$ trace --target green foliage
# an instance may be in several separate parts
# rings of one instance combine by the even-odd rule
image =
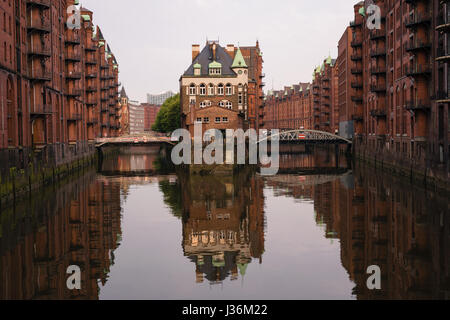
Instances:
[[[152,128],[153,131],[165,133],[169,133],[181,127],[181,118],[180,95],[178,94],[167,99],[162,106],[158,114],[155,122]]]

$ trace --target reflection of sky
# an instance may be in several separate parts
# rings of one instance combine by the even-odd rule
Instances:
[[[232,281],[226,280],[220,285],[211,286],[207,281],[201,284],[196,284],[195,265],[182,252],[182,222],[172,215],[169,208],[165,206],[157,184],[131,187],[127,201],[123,205],[123,241],[115,253],[116,263],[112,266],[109,280],[105,288],[101,288],[100,299],[308,299],[312,298],[331,299],[350,299],[353,286],[340,260],[340,243],[325,238],[323,228],[316,226],[313,203],[298,203],[292,198],[282,197],[274,198],[272,190],[265,190],[266,201],[267,231],[262,265],[255,261],[249,264],[244,280]]]

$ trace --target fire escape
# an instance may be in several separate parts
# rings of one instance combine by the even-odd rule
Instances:
[[[376,125],[377,143],[380,148],[385,144],[387,123],[386,98],[387,87],[386,82],[386,74],[387,70],[386,65],[387,50],[386,35],[386,18],[384,5],[385,5],[384,1],[376,1],[377,5],[379,5],[381,10],[381,21],[380,29],[371,30],[369,36],[371,43],[371,49],[370,54],[372,62],[371,65],[370,74],[372,82],[370,89],[370,91],[376,95],[376,106],[370,112],[370,116],[376,118]]]
[[[414,128],[415,138],[416,142],[426,142],[429,113],[431,109],[430,92],[430,84],[432,72],[432,66],[430,62],[432,45],[430,28],[431,22],[431,11],[429,7],[429,1],[423,0],[406,0],[406,2],[415,7],[405,22],[405,26],[411,30],[412,36],[406,49],[412,56],[409,66],[406,66],[405,71],[406,75],[414,79],[415,84],[415,88],[414,92],[410,98],[406,103],[406,109],[415,114],[415,124]]]
[[[355,136],[361,139],[363,134],[364,117],[363,98],[363,22],[362,15],[356,14],[355,20],[349,24],[353,31],[353,37],[351,42],[352,52],[351,59],[352,63],[351,74],[351,82],[352,92],[351,99],[353,103],[353,112],[352,119],[355,124]]]
[[[44,89],[45,83],[52,80],[52,73],[46,65],[48,60],[51,56],[49,40],[49,36],[51,29],[49,14],[50,0],[40,0],[38,1],[27,1],[27,13],[28,57],[28,76],[32,83],[33,89],[37,95],[41,94],[39,99],[34,100],[31,106],[30,114],[33,131],[33,142],[34,146],[39,148],[47,143],[47,119],[53,112],[51,104],[47,103]]]

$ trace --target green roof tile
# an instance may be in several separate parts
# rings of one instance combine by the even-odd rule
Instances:
[[[231,68],[248,68],[248,67],[245,61],[241,51],[239,47],[234,58],[233,64],[232,64]]]

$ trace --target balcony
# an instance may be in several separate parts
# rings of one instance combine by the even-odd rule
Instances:
[[[27,7],[28,6],[34,6],[38,7],[42,9],[49,9],[50,7],[50,0],[26,0]]]
[[[45,116],[53,114],[52,113],[52,106],[50,105],[33,105],[35,106],[31,106],[30,115],[33,117]]]
[[[70,97],[77,97],[82,96],[82,92],[83,93],[81,89],[75,88],[69,88],[67,91],[66,95]]]
[[[405,109],[412,111],[427,111],[431,109],[431,105],[429,101],[418,99],[416,100],[414,100],[406,101]]]
[[[424,50],[430,50],[431,48],[431,42],[427,41],[429,40],[424,41],[419,39],[414,39],[410,41],[406,47],[406,51],[409,52],[414,52]]]
[[[85,62],[85,64],[90,65],[97,65],[98,63],[97,59],[94,57],[86,57]]]
[[[95,52],[98,48],[98,46],[94,43],[90,43],[85,46],[85,50],[91,52]]]
[[[31,73],[29,76],[30,80],[38,82],[52,81],[52,73],[48,71],[34,70],[33,69]]]
[[[415,14],[405,19],[405,27],[408,28],[415,28],[421,25],[429,25],[431,22],[431,14],[427,12],[416,12]]]
[[[362,47],[362,40],[360,39],[355,39],[351,41],[351,45],[353,48]]]
[[[385,39],[386,37],[386,30],[380,29],[382,30],[372,30],[370,34],[370,39],[372,40],[376,40]]]
[[[79,33],[74,33],[72,30],[72,33],[67,33],[65,39],[65,44],[70,45],[80,45],[81,43],[80,37]]]
[[[266,77],[265,73],[261,73],[263,74],[260,74],[260,78],[265,78]]]
[[[450,97],[448,92],[446,91],[438,91],[435,97],[436,102],[441,103],[446,103],[450,102]]]
[[[67,117],[67,121],[75,122],[76,121],[81,121],[82,119],[82,115],[78,113],[74,113],[70,112],[69,116]]]
[[[351,85],[352,88],[355,89],[361,89],[363,88],[363,84],[360,82],[352,82]]]
[[[34,32],[45,33],[49,33],[51,32],[51,28],[50,21],[45,20],[29,20],[27,24],[27,28],[30,33]]]
[[[77,52],[67,52],[65,56],[65,60],[68,62],[80,62],[81,60],[81,53]]]
[[[98,120],[96,119],[90,119],[86,121],[87,125],[92,126],[98,124]]]
[[[363,120],[364,119],[362,114],[356,114],[352,115],[352,120],[358,122],[362,122]]]
[[[371,92],[378,93],[386,93],[386,85],[384,84],[373,84],[375,85],[371,85],[370,88]]]
[[[432,72],[432,68],[431,65],[427,64],[415,64],[417,65],[406,67],[405,66],[405,71],[406,75],[411,77],[424,76],[430,76]]]
[[[97,73],[95,72],[89,72],[91,73],[87,73],[85,76],[85,78],[90,79],[98,78],[97,77]]]
[[[386,67],[374,67],[372,68],[371,69],[371,74],[374,75],[385,75],[386,73]]]
[[[351,98],[352,102],[359,103],[363,103],[363,97],[361,96],[352,96]]]
[[[436,61],[445,63],[450,61],[450,54],[449,52],[450,50],[446,50],[443,48],[438,48],[437,52]]]
[[[33,47],[28,49],[28,54],[30,57],[34,57],[47,58],[51,57],[51,51],[50,49],[46,49],[39,46],[35,46]]]
[[[377,118],[385,118],[387,115],[386,111],[382,109],[373,109],[375,110],[371,110],[370,113],[371,116]]]
[[[66,75],[66,79],[71,80],[80,80],[82,76],[81,72],[77,72],[69,71],[71,72],[66,72],[65,77]]]
[[[370,52],[370,54],[372,58],[381,57],[385,57],[386,55],[386,49],[384,48],[375,48],[377,49],[372,49]]]
[[[363,72],[362,68],[352,68],[351,70],[351,74],[355,75],[362,74]]]
[[[97,92],[98,90],[96,86],[87,86],[86,88],[86,92],[92,93],[93,92]]]
[[[108,112],[109,112],[109,106],[105,105],[107,104],[102,104],[101,107],[101,112],[105,113]]]
[[[351,55],[351,60],[354,61],[361,61],[362,59],[362,55],[361,53],[358,53]]]
[[[438,17],[437,20],[436,30],[442,32],[448,33],[450,30],[450,17],[448,17],[445,13],[441,13]]]

